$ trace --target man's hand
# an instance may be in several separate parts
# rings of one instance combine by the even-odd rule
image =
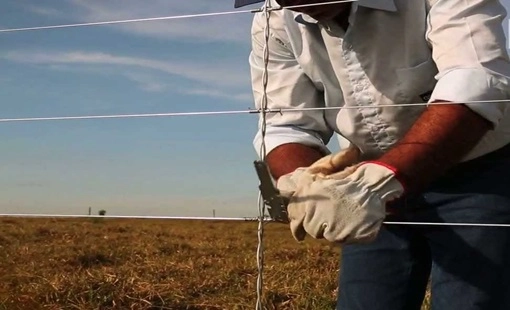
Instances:
[[[386,203],[401,196],[404,192],[404,187],[397,179],[395,171],[390,167],[374,162],[365,162],[328,176],[318,176],[299,183],[297,189],[290,198],[288,210],[291,232],[296,240],[302,241],[307,233],[316,238],[324,238],[331,242],[346,243],[366,243],[372,241],[377,235],[386,214]],[[301,176],[298,180],[306,180]]]
[[[356,146],[352,146],[339,152],[322,157],[308,167],[300,167],[291,172],[284,175],[279,178],[277,184],[277,188],[281,191],[282,195],[289,198],[295,192],[298,187],[307,185],[314,181],[317,177],[321,177],[342,171],[347,167],[348,167],[359,162],[360,158],[360,151]]]
[[[318,178],[322,178],[329,174],[336,173],[343,171],[345,167],[352,165],[359,162],[360,153],[361,153],[357,147],[352,146],[337,153],[325,156],[316,161],[308,167],[300,167],[291,172],[284,175],[279,178],[276,185],[280,192],[280,196],[284,198],[285,203],[287,203],[298,188],[308,186]]]
[[[328,155],[320,159],[308,167],[307,171],[313,174],[317,174],[321,176],[324,176],[339,172],[352,165],[359,162],[361,153],[359,149],[352,145],[350,147],[333,154]]]
[[[407,193],[422,190],[432,181],[458,162],[480,139],[489,129],[488,122],[464,106],[460,105],[442,106],[429,106],[408,133],[399,143],[376,162],[368,162],[352,167],[348,167],[342,171],[328,175],[316,175],[313,181],[301,182],[290,198],[288,210],[292,234],[298,240],[303,240],[307,233],[316,238],[324,238],[332,242],[349,243],[370,242],[376,237],[386,213],[386,203],[403,195],[405,185]],[[398,180],[395,172],[398,171]]]

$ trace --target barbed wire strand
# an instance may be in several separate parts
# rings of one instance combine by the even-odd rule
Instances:
[[[111,119],[120,118],[138,118],[161,117],[188,116],[228,115],[233,114],[258,114],[262,113],[262,109],[247,109],[245,110],[204,111],[192,112],[176,112],[154,113],[126,114],[94,115],[70,116],[33,117],[9,118],[0,118],[0,123],[17,122],[54,121],[67,120]],[[265,114],[276,113],[287,113],[313,111],[318,111],[322,110],[327,111],[331,110],[352,109],[358,109],[362,108],[367,109],[391,107],[412,107],[438,105],[476,104],[481,103],[493,104],[502,103],[510,103],[510,99],[503,99],[499,100],[485,100],[458,102],[445,102],[427,103],[422,102],[402,104],[393,104],[371,105],[349,106],[321,107],[297,108],[288,108],[270,109],[266,107]]]
[[[94,26],[109,25],[122,24],[144,22],[155,21],[172,20],[192,18],[205,17],[210,17],[217,16],[238,14],[247,13],[253,13],[254,10],[239,10],[237,11],[229,11],[208,13],[194,14],[181,15],[167,16],[155,17],[141,18],[131,19],[115,20],[95,22],[78,23],[70,24],[66,24],[43,26],[26,27],[18,28],[14,28],[0,29],[0,33],[7,33],[27,31],[46,30],[68,28],[87,27]]]
[[[152,220],[192,220],[215,221],[229,221],[234,222],[238,221],[255,222],[260,222],[260,217],[211,217],[189,216],[160,216],[116,215],[90,215],[68,214],[14,214],[6,213],[4,214],[0,214],[0,218],[58,218],[69,219],[73,218],[82,219],[92,219],[96,218],[113,219],[129,219]],[[464,223],[442,222],[419,222],[397,221],[384,221],[383,224],[388,225],[404,225],[427,226],[442,226],[446,227],[453,226],[478,227],[510,228],[510,224],[482,223]],[[282,224],[278,222],[267,216],[263,219],[265,223],[271,223]]]
[[[24,32],[29,31],[45,30],[69,28],[88,27],[95,26],[110,25],[134,23],[145,22],[160,21],[184,19],[204,17],[210,17],[230,15],[239,14],[263,12],[264,8],[260,9],[240,10],[216,12],[179,15],[153,17],[129,19],[115,20],[92,22],[65,24],[42,26],[12,28],[0,29],[0,33]],[[336,1],[332,1],[321,3],[315,3],[289,6],[285,6],[286,9],[324,5],[351,2],[356,2],[359,0],[338,0]],[[276,7],[268,7],[267,11],[281,10],[283,6],[278,6]]]
[[[12,214],[6,213],[4,214],[0,214],[0,218],[2,217],[25,218],[94,218],[117,219],[142,219],[165,220],[193,220],[216,221],[257,221],[260,219],[257,217],[215,217],[193,216],[154,216],[132,215],[91,215],[69,214],[28,214],[16,213]],[[269,221],[273,221],[268,217],[264,220]]]
[[[267,90],[269,76],[268,72],[269,56],[269,41],[271,33],[270,23],[271,11],[272,8],[270,0],[265,0],[263,8],[263,12],[265,20],[264,31],[264,38],[263,57],[264,67],[262,75],[262,84],[263,90],[261,106],[259,118],[261,135],[261,144],[259,154],[261,160],[265,162],[267,153],[265,138],[266,137],[267,119],[266,120],[268,103]],[[258,197],[259,215],[258,236],[257,257],[257,265],[258,269],[257,284],[257,293],[256,310],[263,310],[263,287],[264,265],[264,228],[266,213],[266,206],[260,190]]]

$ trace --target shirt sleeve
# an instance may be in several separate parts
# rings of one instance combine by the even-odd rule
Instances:
[[[268,76],[266,91],[268,109],[295,109],[324,107],[324,101],[321,93],[302,70],[294,55],[283,25],[281,11],[272,13],[270,20],[271,26],[271,33],[269,43],[269,59],[267,68]],[[266,133],[263,140],[260,123],[253,144],[259,156],[261,156],[261,146],[264,139],[267,154],[279,145],[289,143],[298,143],[319,148],[328,153],[326,145],[332,136],[333,132],[324,119],[324,110],[266,113]],[[255,106],[258,110],[262,108],[264,89],[263,83],[264,75],[264,50],[265,40],[264,29],[266,21],[263,14],[257,13],[254,18],[252,29],[252,50],[249,58]]]
[[[463,103],[489,121],[497,128],[503,119],[510,117],[510,110],[507,102],[494,102],[510,98],[510,63],[506,48],[506,41],[503,26],[503,21],[506,16],[506,11],[499,1],[493,0],[428,0],[431,4],[428,18],[427,39],[432,48],[432,56],[439,71],[436,77],[438,81],[429,101],[442,100]],[[493,102],[480,102],[489,100]]]

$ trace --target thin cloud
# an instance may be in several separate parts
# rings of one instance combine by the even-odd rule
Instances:
[[[172,92],[177,92],[183,94],[195,96],[200,96],[232,100],[238,102],[242,101],[245,102],[251,102],[253,99],[251,93],[240,93],[226,89],[210,88],[199,88],[187,89],[177,88],[170,84],[161,82],[161,79],[155,76],[149,74],[136,72],[129,72],[124,75],[132,81],[138,84],[140,88],[148,92],[152,92],[154,93],[171,91]]]
[[[169,74],[182,77],[192,81],[198,82],[210,85],[233,87],[240,87],[245,86],[247,82],[247,73],[234,65],[218,63],[208,63],[202,64],[194,63],[174,62],[137,57],[115,55],[101,52],[86,52],[82,51],[62,52],[24,52],[12,51],[0,56],[7,60],[22,63],[26,63],[47,65],[70,64],[96,66],[113,66],[121,68],[136,68]]]
[[[47,17],[59,17],[63,15],[62,11],[52,7],[43,7],[35,5],[29,5],[25,8],[29,11],[38,15],[44,16]]]
[[[26,8],[36,14],[46,16],[50,15],[67,19],[71,18],[76,22],[92,22],[183,15],[221,12],[234,11],[233,0],[220,1],[200,0],[173,1],[163,0],[140,1],[136,0],[112,0],[108,1],[98,0],[65,0],[61,3],[55,2],[50,5],[30,6]],[[139,36],[154,37],[159,39],[182,40],[187,40],[199,43],[220,42],[231,42],[249,44],[252,13],[241,13],[237,14],[208,17],[199,17],[175,20],[142,22],[108,26],[127,33]],[[56,7],[66,7],[57,11]]]
[[[253,99],[251,94],[243,93],[228,93],[224,92],[214,89],[192,89],[188,90],[185,90],[181,92],[191,95],[196,95],[212,97],[234,100],[239,101],[244,101],[249,102],[253,100]]]
[[[170,89],[169,85],[161,82],[161,80],[154,76],[149,74],[136,72],[126,72],[125,75],[128,79],[138,84],[138,85],[142,90],[153,93],[157,93],[167,91]]]

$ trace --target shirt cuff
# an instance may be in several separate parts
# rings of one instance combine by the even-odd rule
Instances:
[[[318,148],[326,154],[330,154],[329,150],[322,140],[318,135],[310,131],[306,131],[297,127],[289,126],[267,126],[264,140],[265,142],[266,154],[269,154],[272,150],[281,145],[291,143],[297,143]],[[262,135],[260,131],[258,131],[253,141],[253,145],[259,157],[262,157],[261,151],[262,139]]]
[[[497,127],[507,111],[507,104],[504,102],[486,102],[472,103],[475,101],[483,101],[509,99],[509,81],[503,76],[492,74],[485,69],[471,68],[469,69],[458,69],[452,70],[440,76],[431,96],[429,103],[440,100],[462,103],[492,123],[495,129]]]

